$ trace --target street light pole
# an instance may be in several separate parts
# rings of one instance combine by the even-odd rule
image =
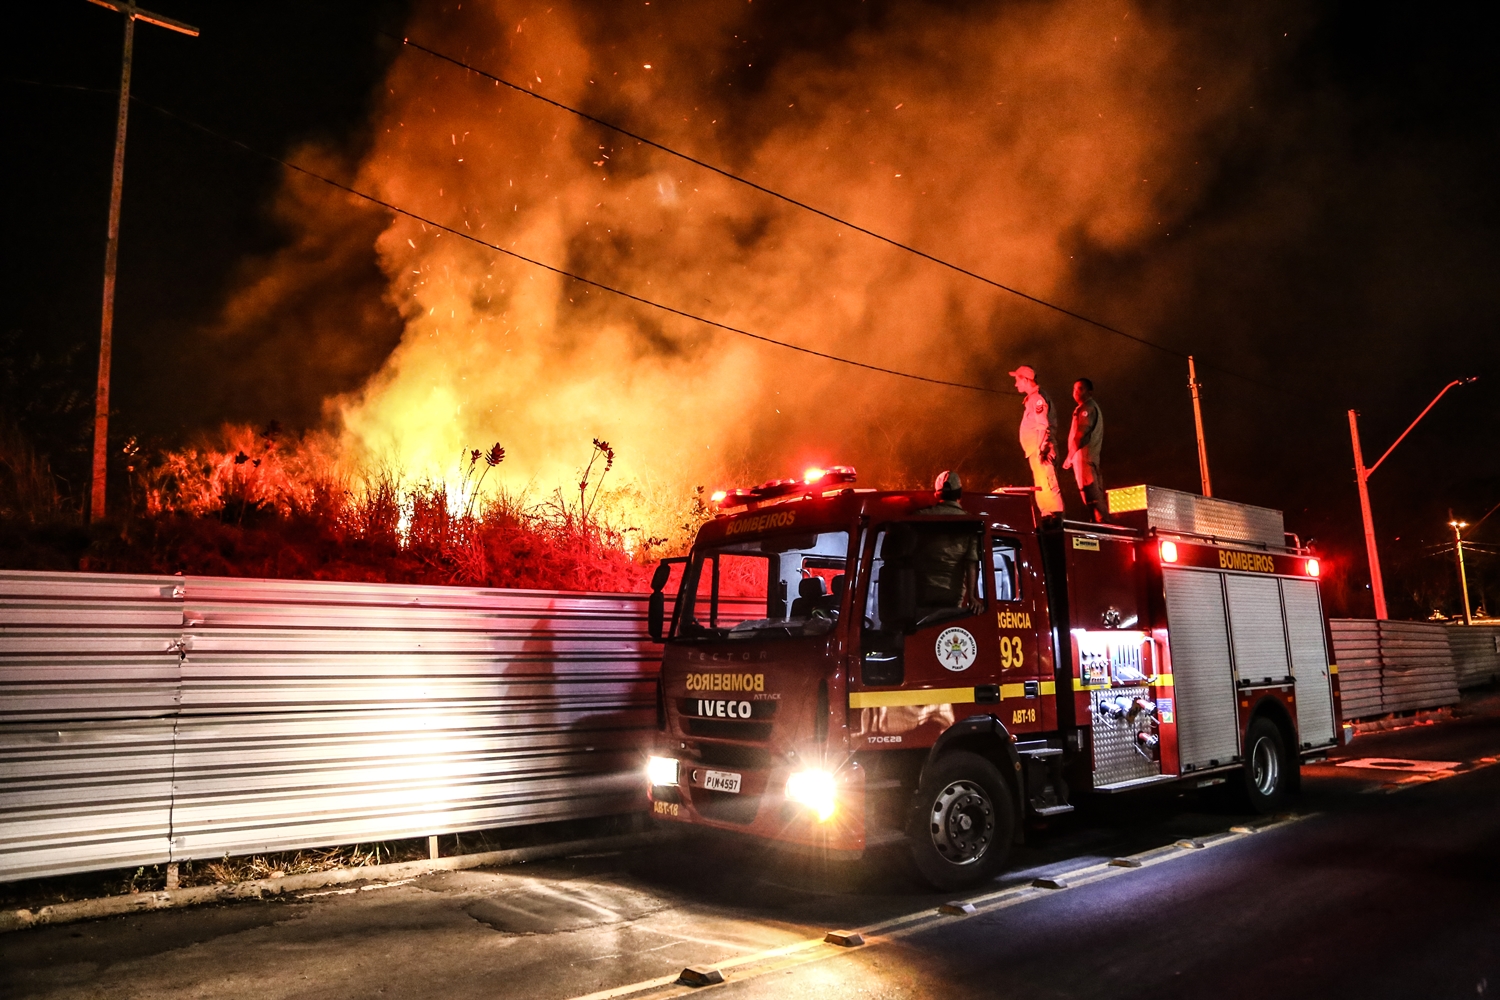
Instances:
[[[1462,529],[1467,526],[1467,522],[1456,520],[1450,520],[1449,525],[1454,528],[1456,553],[1462,593],[1465,625],[1473,625],[1470,603],[1467,590],[1466,570],[1463,555],[1463,543],[1461,533]]]
[[[1358,487],[1371,580],[1376,619],[1387,619],[1387,611],[1368,487],[1369,470],[1364,467],[1357,422],[1357,412],[1351,409],[1348,413],[1353,449],[1355,470]]]
[[[1367,551],[1370,568],[1372,594],[1374,599],[1376,619],[1388,618],[1373,520],[1367,485],[1369,478],[1394,450],[1447,392],[1454,387],[1478,381],[1476,376],[1452,381],[1443,388],[1376,462],[1368,468],[1364,467],[1357,422],[1358,412],[1352,409],[1348,411],[1356,477],[1359,490]]]
[[[1194,356],[1188,356],[1189,384],[1193,404],[1202,493],[1206,497],[1212,497],[1212,491],[1201,410],[1200,397],[1200,385],[1196,380]]]
[[[132,0],[89,0],[93,3],[125,14],[125,33],[112,176],[111,202],[108,215],[99,363],[97,381],[90,516],[96,522],[105,516],[108,416],[119,223],[122,196],[124,155],[129,103],[135,21],[139,19],[196,38],[200,30],[182,22],[146,11],[136,6]]]

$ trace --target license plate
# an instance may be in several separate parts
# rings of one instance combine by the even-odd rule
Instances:
[[[740,793],[742,776],[738,773],[707,770],[704,781],[704,787],[710,790],[733,793]]]

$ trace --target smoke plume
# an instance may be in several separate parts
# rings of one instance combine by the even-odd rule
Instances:
[[[499,440],[510,450],[504,473],[546,487],[573,481],[594,437],[613,443],[625,477],[676,489],[796,474],[808,463],[859,464],[867,481],[911,481],[953,464],[981,488],[1025,476],[1014,437],[1017,408],[1006,371],[1034,363],[1062,409],[1073,372],[1101,375],[1139,363],[1141,349],[1081,329],[1056,315],[408,48],[392,62],[353,183],[365,192],[524,255],[690,312],[798,345],[920,375],[996,388],[994,395],[938,387],[839,365],[709,328],[587,287],[398,215],[377,226],[351,223],[348,199],[288,185],[289,209],[310,237],[269,265],[234,303],[242,325],[286,309],[277,292],[305,299],[307,260],[337,261],[375,248],[388,302],[402,317],[401,340],[366,384],[325,404],[350,454],[430,475],[450,474],[463,448]],[[1168,231],[1197,200],[1224,110],[1243,101],[1253,52],[1228,59],[1196,33],[1124,0],[955,6],[907,4],[847,17],[800,4],[769,11],[763,3],[600,5],[496,1],[419,9],[406,33],[424,44],[894,238],[1039,296],[1077,301],[1080,258],[1130,254]],[[359,345],[384,339],[380,309],[321,310],[318,335]],[[1087,305],[1151,333],[1152,294],[1136,288]]]

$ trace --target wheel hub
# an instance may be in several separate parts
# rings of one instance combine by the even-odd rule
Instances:
[[[933,842],[939,854],[950,863],[965,865],[978,861],[990,847],[995,833],[995,816],[993,803],[983,787],[968,779],[960,779],[949,784],[933,801],[929,818],[929,826]]]
[[[1274,793],[1278,786],[1280,761],[1273,740],[1262,736],[1255,744],[1252,753],[1252,781],[1257,792],[1265,797]]]

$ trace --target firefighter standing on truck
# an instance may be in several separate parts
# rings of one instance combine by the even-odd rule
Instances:
[[[1073,397],[1077,405],[1073,412],[1068,442],[1068,456],[1062,468],[1072,470],[1084,505],[1095,522],[1102,523],[1108,513],[1107,502],[1099,469],[1102,447],[1103,425],[1102,411],[1093,396],[1093,384],[1089,378],[1081,378],[1074,382]]]
[[[1024,396],[1023,414],[1019,430],[1019,440],[1030,465],[1037,492],[1035,500],[1043,515],[1061,514],[1064,508],[1055,467],[1056,448],[1052,428],[1052,405],[1050,399],[1037,383],[1034,369],[1027,364],[1009,373],[1015,380],[1016,391]]]

